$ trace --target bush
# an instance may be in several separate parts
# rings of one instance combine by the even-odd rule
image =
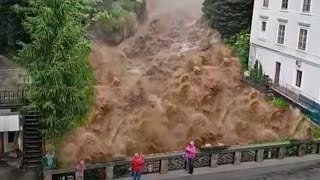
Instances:
[[[288,107],[288,103],[283,99],[282,98],[272,97],[269,101],[273,106],[283,109],[283,108],[287,108]]]
[[[320,128],[315,126],[316,125],[311,125],[310,130],[310,132],[313,138],[318,139],[320,138]]]
[[[96,23],[95,27],[100,30],[102,38],[106,39],[108,42],[116,44],[120,43],[121,41],[130,36],[135,32],[137,25],[139,19],[143,19],[145,15],[145,5],[143,1],[143,3],[139,3],[135,1],[127,0],[119,0],[107,5],[107,9],[101,9],[100,7],[100,12],[95,16],[94,20]]]
[[[250,34],[248,30],[244,30],[246,31],[242,31],[234,36],[228,38],[224,38],[224,43],[233,49],[239,57],[240,59],[241,67],[243,70],[247,70],[248,68],[249,50],[249,46]]]

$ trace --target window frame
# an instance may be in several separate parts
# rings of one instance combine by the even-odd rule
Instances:
[[[262,20],[261,23],[261,30],[262,32],[266,32],[267,28],[267,22],[264,20]]]
[[[298,50],[305,51],[307,50],[307,46],[309,31],[309,29],[301,27],[300,27],[299,31],[298,40]],[[304,32],[306,33],[303,33]]]
[[[311,9],[312,0],[303,0],[302,8],[302,12],[305,13],[310,13]]]
[[[285,41],[286,24],[280,23],[279,24],[277,34],[277,41],[276,39],[277,44],[279,44],[284,45]],[[283,33],[280,34],[280,29],[283,25],[284,28]],[[280,35],[283,35],[282,39],[281,37],[282,41],[283,42],[278,41],[280,40]]]
[[[289,0],[282,0],[281,9],[283,10],[287,10],[289,6]],[[285,6],[284,7],[284,5],[285,5]]]
[[[301,70],[296,70],[296,80],[295,85],[300,88],[301,88],[302,83],[302,79],[303,73]]]

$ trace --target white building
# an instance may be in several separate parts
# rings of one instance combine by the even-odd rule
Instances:
[[[253,64],[257,60],[262,65],[264,73],[270,76],[274,83],[284,87],[289,87],[295,91],[301,93],[311,99],[319,102],[320,98],[320,0],[255,0],[252,24],[250,44],[250,57],[249,62]]]
[[[21,121],[20,114],[15,112],[10,112],[10,110],[6,110],[2,109],[0,111],[0,157],[4,154],[15,150],[18,149],[22,150],[22,140],[23,136],[22,131],[22,125]]]

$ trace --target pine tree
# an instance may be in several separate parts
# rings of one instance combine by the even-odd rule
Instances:
[[[203,4],[202,10],[205,16],[210,20],[209,25],[216,30],[219,31],[223,38],[230,37],[235,35],[243,30],[249,29],[251,22],[252,17],[253,7],[254,0],[205,0]]]

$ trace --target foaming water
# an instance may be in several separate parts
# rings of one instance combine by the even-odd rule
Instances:
[[[127,155],[137,152],[152,153],[179,150],[190,140],[195,140],[197,145],[209,143],[244,144],[253,141],[270,139],[289,136],[300,137],[305,137],[308,124],[301,115],[288,109],[284,110],[273,107],[267,103],[262,94],[243,84],[240,80],[240,69],[239,60],[233,56],[229,49],[220,44],[217,34],[213,32],[200,22],[195,20],[201,16],[201,1],[181,0],[148,0],[149,7],[153,12],[148,21],[134,37],[127,40],[117,47],[110,47],[101,43],[94,43],[89,59],[95,70],[95,93],[96,101],[90,118],[85,126],[77,129],[64,139],[59,153],[60,159],[68,165],[72,165],[81,158],[91,162],[106,160],[116,156]],[[169,5],[173,9],[166,9]],[[176,15],[174,10],[179,10]]]

